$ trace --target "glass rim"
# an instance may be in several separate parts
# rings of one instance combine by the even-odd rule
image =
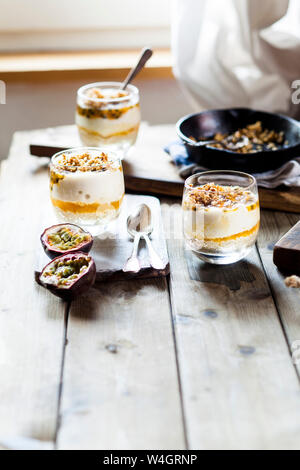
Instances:
[[[238,171],[234,170],[204,170],[206,171],[196,173],[191,175],[185,180],[184,185],[185,189],[189,189],[189,186],[190,182],[193,178],[197,178],[202,176],[211,175],[228,175],[237,176],[249,179],[250,179],[251,182],[246,186],[242,189],[248,190],[252,187],[257,185],[257,183],[256,178],[252,175],[245,172]]]
[[[111,150],[106,149],[101,147],[79,146],[77,147],[67,148],[67,149],[57,152],[52,156],[50,160],[50,164],[59,169],[65,171],[70,171],[70,169],[74,170],[74,166],[68,165],[59,165],[59,164],[55,162],[55,159],[61,155],[69,153],[78,151],[84,153],[82,152],[93,150],[91,151],[96,151],[99,153],[104,153],[109,156],[112,156],[113,161],[118,161],[121,165],[121,160],[117,153]],[[84,167],[92,170],[94,168],[99,166],[95,164],[96,165],[91,165]],[[71,171],[72,173],[75,171]]]
[[[87,98],[91,101],[98,103],[117,103],[126,101],[133,96],[139,96],[139,91],[137,87],[131,84],[126,85],[128,86],[125,88],[131,92],[129,94],[122,97],[116,98],[92,98],[86,97],[85,92],[90,88],[99,88],[104,87],[115,86],[120,89],[124,82],[110,81],[105,81],[101,82],[95,82],[84,85],[80,87],[77,91],[77,96],[83,99]]]

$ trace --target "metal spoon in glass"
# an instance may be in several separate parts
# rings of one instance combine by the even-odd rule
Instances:
[[[153,52],[150,48],[147,47],[142,50],[138,61],[136,65],[131,69],[123,83],[122,82],[121,90],[125,90],[127,86],[136,76],[139,73],[146,63],[150,58],[152,56]]]
[[[124,272],[138,272],[141,268],[138,256],[138,247],[140,239],[144,238],[146,242],[151,266],[156,269],[164,269],[165,265],[154,249],[148,236],[153,232],[153,227],[151,219],[151,210],[146,204],[142,204],[137,207],[135,212],[127,217],[127,229],[129,234],[134,237],[133,250],[123,269]]]

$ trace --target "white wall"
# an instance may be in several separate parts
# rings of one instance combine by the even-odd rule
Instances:
[[[117,50],[143,47],[148,44],[154,47],[170,47],[171,0],[115,0],[53,0],[49,1],[33,0],[0,0],[0,51],[35,51],[72,50],[113,49]]]
[[[90,81],[88,76],[85,80],[71,79],[62,80],[11,82],[6,82],[7,93],[6,104],[0,104],[0,158],[6,158],[13,133],[17,130],[26,130],[68,124],[72,124],[74,120],[74,115],[76,91],[79,86]],[[180,117],[193,111],[182,93],[175,80],[167,79],[135,81],[135,84],[139,87],[141,95],[141,102],[142,118],[151,124],[168,123],[175,123]]]

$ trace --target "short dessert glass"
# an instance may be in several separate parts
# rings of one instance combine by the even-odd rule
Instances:
[[[89,147],[79,147],[70,149],[57,153],[52,157],[50,165],[50,195],[53,206],[59,221],[77,224],[96,235],[104,231],[110,221],[116,219],[119,215],[124,195],[124,179],[121,161],[115,153],[97,148]]]
[[[238,261],[247,255],[256,241],[260,222],[260,214],[258,192],[255,178],[249,174],[233,171],[207,171],[190,176],[185,182],[183,198],[183,229],[186,247],[194,252],[200,259],[213,264],[228,264]]]
[[[96,82],[80,87],[77,92],[77,104],[75,120],[79,133],[82,144],[95,147],[107,147],[115,151],[121,152],[123,157],[134,144],[137,138],[140,123],[141,119],[138,89],[132,85],[127,85],[126,90],[121,90],[122,82]]]

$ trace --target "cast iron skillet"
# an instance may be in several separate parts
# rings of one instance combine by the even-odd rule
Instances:
[[[233,108],[229,109],[211,110],[189,115],[184,117],[177,122],[176,127],[177,133],[183,142],[191,159],[201,165],[209,169],[229,169],[243,171],[250,173],[260,173],[269,170],[278,168],[288,161],[296,157],[300,157],[300,122],[286,116],[244,108]],[[192,136],[197,139],[202,138],[209,140],[218,132],[225,134],[233,132],[248,125],[256,122],[261,120],[263,129],[265,128],[279,132],[283,131],[288,144],[280,147],[275,151],[269,150],[265,150],[254,153],[242,154],[227,150],[219,149],[208,146],[197,147],[193,141],[188,138]]]

